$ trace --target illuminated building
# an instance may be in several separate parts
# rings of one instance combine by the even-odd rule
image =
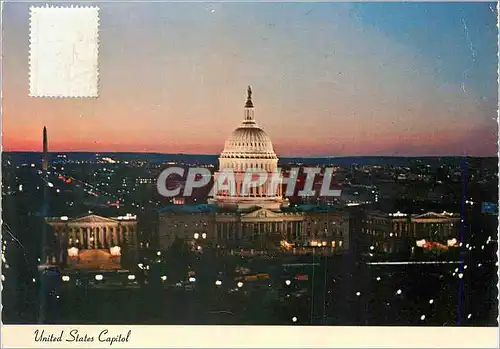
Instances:
[[[124,216],[109,218],[91,214],[82,217],[70,218],[66,216],[47,218],[46,222],[51,227],[54,239],[51,253],[48,258],[47,264],[78,269],[121,269],[122,257],[134,260],[137,249],[137,223],[136,216],[129,214]]]
[[[251,97],[252,92],[249,86],[247,93],[247,99],[244,108],[244,118],[241,124],[226,141],[219,158],[219,171],[215,175],[216,179],[226,169],[234,172],[235,191],[229,191],[216,186],[208,204],[198,205],[171,205],[163,207],[159,213],[159,229],[158,233],[160,248],[168,249],[177,238],[198,245],[209,245],[214,248],[237,251],[248,250],[253,252],[271,250],[286,250],[297,253],[319,249],[325,253],[338,253],[349,249],[349,219],[347,213],[332,207],[315,205],[290,206],[287,200],[283,198],[280,173],[275,192],[269,190],[269,181],[248,190],[243,190],[243,176],[248,168],[268,173],[272,173],[277,170],[278,159],[269,136],[256,124],[254,113],[254,105]]]
[[[400,241],[407,241],[410,245],[414,246],[416,241],[424,239],[427,241],[439,242],[446,245],[448,240],[459,238],[460,215],[454,213],[444,212],[440,213],[430,212],[419,214],[408,214],[399,212],[391,213],[386,213],[378,211],[367,212],[362,221],[362,233],[366,234],[370,239],[372,244],[378,251],[385,252],[397,252]]]
[[[279,209],[286,203],[282,195],[281,183],[276,183],[276,189],[269,192],[272,185],[270,175],[264,184],[246,190],[244,186],[244,177],[247,169],[252,169],[256,172],[264,172],[270,174],[277,170],[278,158],[275,152],[270,138],[258,125],[255,119],[251,88],[248,87],[246,103],[244,109],[244,118],[240,126],[234,130],[230,137],[226,140],[224,148],[219,157],[219,171],[215,175],[216,179],[224,170],[230,170],[234,175],[235,189],[232,193],[216,187],[214,196],[211,201],[215,205],[234,208],[238,210],[251,208],[257,206],[262,208]]]

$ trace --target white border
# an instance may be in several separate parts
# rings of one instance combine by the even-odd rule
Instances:
[[[2,347],[11,348],[134,348],[142,347],[153,348],[179,348],[183,347],[220,348],[326,348],[340,347],[344,348],[367,347],[432,348],[498,348],[498,329],[494,327],[486,328],[468,327],[345,327],[325,326],[321,327],[303,326],[128,326],[124,325],[114,326],[61,326],[39,325],[5,325],[2,329]],[[80,334],[95,337],[93,342],[35,342],[33,334],[36,329],[59,333],[64,329],[65,335],[70,331],[76,329]],[[130,341],[123,343],[115,343],[111,346],[107,343],[98,341],[99,332],[107,330],[111,333],[120,333],[125,335],[131,330]]]

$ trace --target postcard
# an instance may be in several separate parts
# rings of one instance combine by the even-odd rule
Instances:
[[[2,89],[2,343],[5,348],[316,347],[498,347],[498,10],[495,2],[310,2],[64,1],[30,2],[2,1],[3,34]]]

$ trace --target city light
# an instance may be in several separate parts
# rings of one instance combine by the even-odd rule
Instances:
[[[420,239],[422,240],[417,240],[416,242],[416,246],[419,247],[424,247],[426,245],[427,241],[424,239]]]
[[[121,255],[121,248],[118,246],[114,246],[110,248],[110,253],[111,255],[116,257]]]
[[[75,247],[72,247],[67,250],[68,256],[69,257],[78,257],[79,251],[79,249]]]
[[[459,227],[460,213],[441,213],[440,204],[459,202],[460,196],[452,196],[457,179],[450,180],[451,188],[446,188],[446,182],[430,197],[405,191],[401,199],[405,201],[403,212],[390,213],[371,206],[358,210],[344,208],[350,199],[348,190],[356,190],[356,205],[364,205],[363,196],[379,192],[387,202],[400,199],[397,193],[407,185],[433,187],[436,181],[432,168],[421,174],[420,165],[392,166],[351,165],[338,167],[338,186],[346,189],[341,198],[330,201],[309,197],[304,201],[280,192],[280,201],[256,190],[241,200],[221,195],[221,209],[202,193],[197,199],[174,198],[174,206],[149,194],[167,158],[153,164],[146,158],[134,158],[127,167],[107,165],[109,173],[102,173],[101,157],[93,155],[82,163],[96,164],[89,173],[68,164],[66,173],[54,173],[56,180],[46,171],[31,170],[38,177],[23,188],[16,176],[5,187],[6,193],[29,202],[29,195],[43,195],[43,188],[59,201],[55,205],[63,209],[52,218],[48,212],[43,214],[50,236],[50,250],[44,249],[42,263],[36,263],[37,252],[26,256],[33,272],[12,263],[7,273],[27,270],[25,279],[32,274],[34,291],[49,276],[59,282],[62,288],[49,287],[47,294],[52,300],[65,293],[65,307],[70,306],[61,315],[70,316],[75,302],[73,293],[86,293],[87,288],[106,289],[109,294],[121,289],[130,294],[115,309],[134,303],[144,295],[134,289],[148,283],[168,293],[167,299],[149,299],[159,308],[186,298],[186,293],[214,304],[213,314],[235,312],[233,320],[252,323],[253,312],[243,314],[244,308],[259,310],[267,300],[279,303],[279,310],[268,320],[295,324],[301,315],[301,324],[363,324],[371,326],[390,323],[437,325],[457,320],[447,310],[456,308],[456,300],[448,296],[447,289],[489,278],[495,262],[491,254],[471,255],[467,250],[492,250],[497,247],[489,244],[490,223],[480,224],[485,215],[470,210],[462,249],[463,226]],[[282,160],[247,160],[220,157],[219,168],[214,157],[210,166],[212,173],[225,165],[243,170],[249,166],[271,172]],[[135,223],[136,216],[125,212],[142,208],[141,204],[130,200],[140,199],[157,218],[149,222],[146,215]],[[31,221],[21,224],[14,218],[8,220],[16,230],[12,235],[29,236]],[[314,293],[320,294],[313,314],[297,312],[294,308],[307,304]],[[342,306],[345,298],[361,311],[350,311]],[[432,200],[436,213],[419,209]],[[478,298],[489,294],[491,285],[484,283],[484,293],[473,294]],[[359,268],[337,264],[346,255],[352,257],[348,264]],[[471,318],[473,307],[462,312],[462,320]],[[358,183],[359,175],[368,177],[374,184]],[[483,323],[484,312],[475,312],[475,321]],[[476,260],[469,273],[467,263],[475,259],[486,261],[484,266]],[[79,271],[89,274],[89,282],[78,277]],[[95,195],[88,205],[80,201],[85,197]],[[359,239],[348,236],[353,229],[360,234]],[[178,166],[192,167],[182,160],[175,160]],[[89,208],[102,213],[85,216]],[[139,321],[146,322],[150,312],[145,312]],[[21,217],[28,217],[34,210],[30,207]],[[398,266],[410,265],[411,274]],[[169,291],[174,285],[179,287],[174,295]],[[290,163],[284,170],[287,174],[294,165]],[[114,210],[119,202],[125,211]],[[430,264],[448,264],[427,269]],[[166,311],[150,321],[159,321]],[[115,212],[111,216],[99,217],[110,211]],[[318,282],[310,283],[311,273]],[[15,275],[9,274],[9,281],[16,280]],[[237,298],[226,295],[236,291]],[[245,225],[239,227],[244,214]],[[33,189],[40,182],[38,193]],[[243,307],[234,307],[236,300]],[[378,189],[379,173],[382,187]],[[73,205],[71,212],[63,210]]]

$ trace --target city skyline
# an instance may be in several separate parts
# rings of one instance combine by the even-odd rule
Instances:
[[[41,151],[41,129],[46,125],[50,135],[49,151],[54,152],[84,151],[97,152],[133,152],[219,154],[226,138],[242,121],[246,87],[250,83],[254,91],[255,119],[271,138],[278,156],[497,156],[497,86],[496,9],[490,3],[404,4],[278,4],[252,3],[182,4],[176,3],[124,4],[110,12],[111,4],[97,3],[100,7],[100,96],[95,99],[35,99],[27,96],[27,45],[28,23],[26,3],[6,3],[4,68],[3,139],[4,151]]]

